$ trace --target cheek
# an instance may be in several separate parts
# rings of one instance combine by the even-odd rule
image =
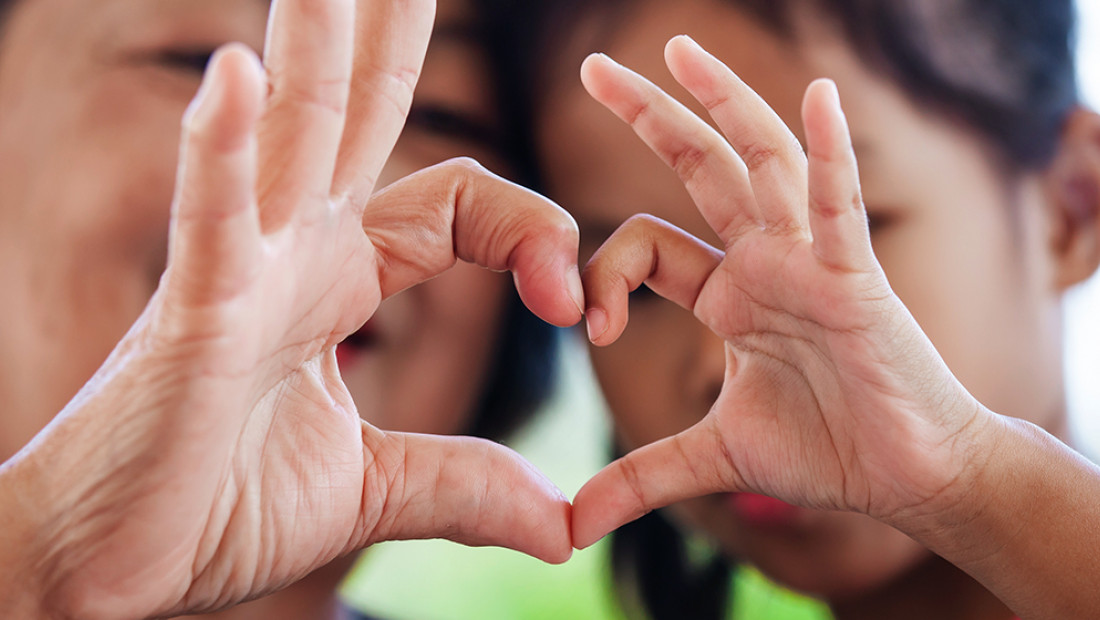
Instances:
[[[954,373],[979,400],[1000,413],[1027,417],[1044,424],[1048,420],[1035,418],[1051,413],[1060,381],[1056,370],[1059,366],[1057,319],[1048,315],[1046,309],[1051,292],[1035,285],[1028,273],[1038,264],[1026,249],[1035,230],[1024,225],[1014,232],[1004,212],[1008,205],[974,202],[964,207],[970,211],[965,217],[927,217],[911,225],[878,254],[890,281]]]
[[[345,378],[363,417],[383,429],[438,434],[459,434],[469,427],[477,401],[485,387],[496,350],[509,282],[507,275],[491,273],[462,262],[451,271],[383,303],[376,316],[383,344],[371,361],[345,374]]]
[[[43,113],[29,117],[27,126],[19,131],[26,145],[14,148],[24,160],[23,174],[12,182],[18,187],[19,202],[9,207],[25,212],[21,222],[43,241],[43,247],[60,258],[72,253],[92,273],[96,265],[109,263],[123,279],[132,273],[154,283],[163,267],[179,140],[179,123],[186,101],[156,95],[134,87],[129,79],[106,77],[98,80],[41,93],[30,98],[43,100]]]
[[[721,341],[700,325],[688,312],[662,300],[649,300],[645,305],[632,308],[630,323],[620,340],[611,346],[591,349],[592,363],[605,398],[614,417],[617,433],[627,448],[636,448],[686,429],[704,417],[717,394],[724,369],[724,357],[712,354],[715,346],[721,351]]]
[[[181,105],[136,95],[110,79],[82,89],[59,80],[48,88],[38,85],[25,93],[26,102],[0,121],[1,182],[7,190],[2,198],[8,262],[3,285],[11,294],[3,309],[4,324],[21,326],[19,330],[5,330],[5,347],[18,364],[4,371],[11,379],[4,390],[25,420],[48,420],[92,374],[147,303],[164,265]]]
[[[169,94],[137,87],[121,77],[106,80],[96,89],[76,119],[74,131],[81,134],[75,156],[83,162],[83,167],[99,174],[85,184],[98,199],[99,219],[109,219],[116,230],[137,242],[149,237],[159,242],[165,237],[176,174],[181,131],[181,120],[190,96],[189,91]]]

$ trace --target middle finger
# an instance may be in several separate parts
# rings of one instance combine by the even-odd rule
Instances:
[[[338,150],[345,123],[354,43],[355,0],[275,0],[273,4],[264,59],[270,82],[268,106],[260,127],[258,196],[265,228],[279,227],[295,214],[302,215],[327,205]]]
[[[745,163],[761,215],[768,226],[777,229],[809,230],[806,206],[807,161],[801,145],[783,121],[765,101],[724,64],[685,35],[671,39],[666,48],[666,62],[673,75],[707,110]]]
[[[378,177],[400,134],[410,107],[434,21],[435,0],[365,1],[360,0],[357,16],[357,36],[348,120],[333,181],[333,193],[346,199],[353,208],[362,210],[372,194]]]
[[[679,102],[643,77],[603,55],[592,55],[582,65],[582,80],[591,95],[631,126],[637,135],[671,168],[677,173],[705,220],[727,247],[747,228],[758,225],[760,218],[745,165],[721,135]]]

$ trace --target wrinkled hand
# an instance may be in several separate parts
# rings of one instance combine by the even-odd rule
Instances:
[[[990,417],[955,380],[890,287],[872,252],[850,138],[834,84],[821,80],[807,90],[803,112],[809,157],[775,113],[725,66],[684,36],[670,41],[665,58],[676,79],[704,105],[726,138],[649,82],[603,56],[591,57],[581,73],[589,93],[633,127],[638,135],[677,172],[723,247],[717,250],[660,220],[641,215],[627,222],[595,255],[584,272],[590,336],[597,345],[612,343],[626,326],[628,292],[645,282],[654,291],[688,309],[726,342],[727,369],[722,393],[703,421],[682,433],[637,450],[600,471],[577,495],[574,505],[574,543],[583,548],[621,524],[669,503],[708,493],[743,491],[765,493],[805,507],[859,511],[896,525],[950,494],[964,492],[966,473],[975,467],[961,441]]]
[[[185,122],[167,272],[146,310],[100,371],[63,413],[6,469],[35,484],[24,496],[24,513],[37,519],[26,540],[34,570],[22,574],[28,592],[42,592],[46,613],[86,618],[164,615],[215,609],[280,588],[343,554],[385,539],[444,537],[470,544],[508,546],[555,563],[570,556],[569,505],[557,489],[517,455],[488,441],[384,433],[361,421],[336,365],[333,347],[367,320],[383,299],[449,268],[458,259],[514,273],[523,300],[541,317],[560,326],[578,322],[583,306],[575,226],[566,213],[542,198],[490,175],[471,162],[457,161],[426,170],[372,196],[376,179],[403,125],[433,21],[432,1],[276,0],[263,63],[241,45],[218,52]]]

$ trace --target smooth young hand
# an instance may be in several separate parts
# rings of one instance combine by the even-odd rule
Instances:
[[[722,392],[707,417],[689,430],[637,450],[598,473],[575,497],[573,542],[583,548],[621,524],[658,507],[702,494],[742,491],[765,493],[805,507],[859,511],[896,525],[965,493],[969,478],[982,464],[971,457],[967,442],[993,419],[956,381],[890,287],[872,252],[853,150],[834,84],[818,81],[807,91],[803,112],[808,153],[768,105],[726,67],[684,36],[670,41],[665,56],[673,75],[708,111],[724,136],[645,79],[601,56],[590,57],[581,72],[588,91],[623,120],[678,174],[723,246],[718,250],[656,218],[639,216],[627,222],[594,256],[584,273],[590,336],[598,346],[614,342],[626,327],[628,292],[643,284],[689,310],[726,342],[727,371]]]
[[[368,319],[383,299],[449,268],[458,259],[514,273],[522,297],[532,310],[550,322],[564,326],[579,321],[584,300],[576,264],[577,231],[568,214],[540,197],[496,178],[471,162],[457,161],[421,172],[375,195],[375,182],[403,126],[433,21],[433,1],[275,0],[263,62],[239,45],[218,52],[185,122],[167,272],[145,312],[92,381],[34,442],[0,471],[14,498],[0,518],[25,552],[8,586],[29,613],[88,618],[163,616],[216,609],[281,588],[343,554],[385,539],[444,537],[470,544],[505,545],[556,563],[570,556],[569,504],[555,487],[516,455],[488,441],[384,433],[361,421],[336,365],[334,347]]]

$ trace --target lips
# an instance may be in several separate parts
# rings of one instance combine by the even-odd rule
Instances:
[[[777,499],[767,496],[749,493],[733,493],[728,496],[729,505],[735,514],[748,524],[769,527],[778,527],[792,525],[798,521],[804,510]]]
[[[379,341],[377,326],[368,320],[360,329],[349,336],[337,346],[336,351],[337,361],[341,366],[345,366],[353,361],[357,356],[367,352],[376,347]]]

